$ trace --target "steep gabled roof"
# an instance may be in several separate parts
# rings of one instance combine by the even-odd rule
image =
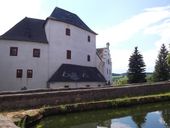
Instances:
[[[50,16],[50,17],[47,18],[55,20],[70,24],[85,30],[90,32],[94,34],[97,34],[87,26],[76,14],[70,12],[60,8],[56,7]]]
[[[47,43],[47,40],[44,27],[45,20],[44,20],[29,18],[26,17],[9,30],[4,34],[1,37],[0,35],[0,39],[9,40],[25,41],[36,42],[43,43]]]
[[[96,67],[89,67],[76,65],[68,64],[62,64],[59,69],[55,72],[49,80],[48,82],[50,83],[59,82],[106,82],[105,78],[103,76],[98,70]]]
[[[96,48],[96,53],[99,57],[100,59],[103,58],[103,53],[104,49],[107,49],[105,48],[98,48],[97,50]]]
[[[105,48],[97,48],[96,50],[98,54],[104,53],[103,52]]]

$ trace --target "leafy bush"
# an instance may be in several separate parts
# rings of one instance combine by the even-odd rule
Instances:
[[[115,84],[119,86],[122,86],[128,83],[128,80],[127,76],[123,76],[125,77],[120,78],[115,81]]]
[[[153,74],[148,75],[146,77],[147,83],[153,83],[154,81]]]
[[[122,75],[117,75],[119,76],[112,76],[112,81],[114,82],[120,79],[120,78],[124,78],[123,77]]]

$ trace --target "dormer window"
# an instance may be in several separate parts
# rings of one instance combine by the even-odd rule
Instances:
[[[90,36],[88,36],[88,42],[90,42]]]
[[[90,55],[87,55],[87,61],[90,62]]]
[[[64,33],[68,36],[70,36],[71,35],[70,30],[69,28],[66,28],[66,33]]]

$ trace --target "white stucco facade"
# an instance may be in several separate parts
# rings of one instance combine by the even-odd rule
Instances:
[[[101,72],[104,76],[107,82],[107,84],[110,84],[108,85],[112,84],[112,62],[110,53],[110,49],[109,48],[110,44],[108,43],[107,43],[105,48],[101,48],[97,49],[98,54],[97,61],[97,67]]]
[[[50,84],[50,88],[55,89],[70,88],[94,88],[101,87],[105,87],[106,85],[100,82],[59,82],[57,83],[52,83]]]
[[[11,39],[6,39],[0,38],[0,59],[1,57],[0,66],[0,91],[9,91],[27,89],[54,88],[73,88],[96,87],[104,87],[106,84],[106,82],[98,82],[100,81],[92,82],[88,81],[84,82],[56,82],[50,83],[48,82],[55,72],[59,69],[62,64],[67,64],[78,65],[86,67],[96,67],[104,77],[106,80],[111,82],[111,63],[109,47],[104,49],[102,56],[96,54],[96,33],[81,28],[72,24],[60,21],[55,20],[51,18],[47,18],[43,25],[45,32],[47,43],[38,42],[34,41],[15,40]],[[18,51],[17,52],[17,56],[10,56],[10,47],[17,47]],[[33,49],[40,49],[40,57],[33,57]],[[22,77],[17,79],[17,72],[18,68],[22,70]],[[28,73],[27,75],[28,70],[32,70],[32,77],[28,79]],[[71,51],[71,57],[69,60],[67,57],[67,50]],[[66,35],[66,29],[70,29],[70,35]]]
[[[52,75],[63,63],[70,64],[74,64],[78,65],[95,67],[96,65],[95,56],[96,58],[96,35],[86,31],[82,29],[72,25],[65,23],[49,19],[45,26],[46,34],[47,35],[47,39],[49,42],[49,65],[50,73],[48,74]],[[70,50],[71,52],[71,59],[66,59],[66,54],[67,50]],[[65,31],[67,27],[68,28],[70,29],[70,36],[65,35]],[[90,62],[87,61],[87,55],[90,55]],[[90,41],[89,43],[87,39],[89,35],[90,37]]]
[[[0,40],[0,59],[1,57],[0,66],[0,91],[6,90],[4,91],[11,90],[19,90],[25,87],[29,89],[42,88],[46,88],[46,80],[47,82],[49,76],[48,71],[48,46],[47,44],[43,44],[32,42],[16,41],[4,40]],[[10,47],[18,47],[18,55],[16,56],[10,56]],[[33,49],[36,48],[40,49],[40,58],[33,57]],[[16,78],[16,71],[17,69],[21,69],[23,70],[23,74],[22,78]],[[26,77],[27,73],[27,69],[28,71],[29,69],[33,70],[33,78],[28,78]]]

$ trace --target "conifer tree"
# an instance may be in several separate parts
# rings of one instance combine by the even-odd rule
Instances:
[[[167,62],[170,67],[170,53],[168,52],[167,58]],[[170,48],[170,45],[169,46]]]
[[[160,50],[160,54],[159,52],[158,57],[156,61],[155,68],[153,76],[154,76],[154,81],[158,82],[159,81],[164,81],[168,80],[170,75],[169,74],[170,69],[167,62],[168,52],[164,44],[163,43]]]
[[[130,56],[129,61],[129,68],[127,73],[128,79],[128,83],[141,83],[146,82],[145,76],[146,78],[145,68],[145,64],[143,60],[143,56],[139,53],[138,48],[139,47],[135,47],[134,53]]]

